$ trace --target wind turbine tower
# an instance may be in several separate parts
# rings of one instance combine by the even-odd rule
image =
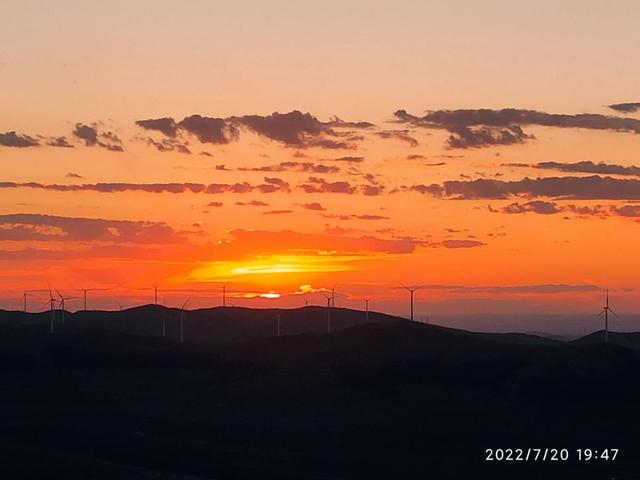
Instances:
[[[410,292],[410,320],[413,321],[414,319],[414,292],[420,288],[421,287],[410,287],[403,285],[402,284],[402,288],[403,288]]]
[[[50,287],[49,289],[50,298],[47,303],[49,304],[50,308],[50,334],[53,334],[55,329],[55,303],[56,301],[52,294]]]
[[[323,297],[324,295],[327,301],[327,333],[331,333],[331,319],[332,299],[332,295],[329,295],[322,291]]]
[[[58,294],[61,300],[59,304],[59,308],[61,309],[61,315],[62,323],[64,323],[65,319],[65,301],[68,300],[76,298],[77,297],[64,297],[60,291],[56,289],[56,291]]]
[[[83,291],[83,311],[87,312],[87,292],[95,290],[96,289],[90,288],[84,288]]]
[[[184,315],[185,309],[192,298],[190,296],[184,303],[181,308],[180,311],[180,318],[179,339],[179,343],[183,344],[184,340]]]
[[[605,304],[602,311],[601,311],[599,315],[604,315],[605,325],[605,335],[604,339],[605,343],[608,343],[608,328],[609,312],[610,312],[615,316],[617,317],[617,315],[609,305],[609,297],[608,290],[607,288],[605,300]]]

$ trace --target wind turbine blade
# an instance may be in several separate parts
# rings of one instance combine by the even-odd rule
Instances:
[[[598,315],[598,317],[602,316],[605,312],[605,310],[602,310]]]
[[[184,303],[181,308],[184,309],[190,301],[191,299],[191,297],[189,297]]]
[[[618,314],[613,310],[610,307],[609,310],[616,318],[620,318]]]

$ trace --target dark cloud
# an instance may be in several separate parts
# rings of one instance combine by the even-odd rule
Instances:
[[[364,157],[358,156],[342,156],[344,157],[340,157],[332,159],[326,159],[329,160],[341,162],[356,163],[361,163],[364,161]]]
[[[265,207],[269,206],[269,204],[265,202],[258,200],[251,200],[253,201],[245,202],[236,202],[237,207],[238,206],[248,206],[261,207]]]
[[[345,121],[335,116],[330,119],[330,121],[325,124],[330,127],[343,128],[368,129],[374,128],[375,124],[369,122],[363,121],[355,122],[349,121]]]
[[[0,146],[22,148],[39,146],[39,142],[34,138],[28,135],[18,134],[14,131],[8,131],[10,132],[0,133]]]
[[[550,162],[541,162],[530,166],[534,168],[557,170],[565,172],[579,172],[586,173],[607,174],[631,176],[640,176],[640,167],[634,166],[625,166],[613,164],[597,163],[590,161],[583,161],[572,163],[565,163],[549,161]]]
[[[100,132],[95,124],[93,125],[88,125],[80,123],[77,123],[74,128],[73,135],[82,140],[84,140],[86,146],[99,146],[108,150],[116,152],[120,152],[124,151],[120,139],[117,135],[110,131],[104,132]]]
[[[66,178],[81,179],[84,177],[76,173],[70,172],[65,175]]]
[[[555,202],[539,201],[531,201],[521,204],[516,202],[506,206],[499,210],[489,207],[489,210],[495,213],[499,212],[511,214],[520,214],[530,212],[538,214],[549,215],[562,213],[574,215],[578,217],[595,217],[600,218],[615,217],[640,218],[640,205],[583,205],[585,206],[570,204],[562,205]]]
[[[534,166],[532,164],[524,163],[503,163],[499,165],[501,166],[499,167],[507,167],[526,168],[530,168]]]
[[[413,137],[409,134],[409,130],[383,130],[374,133],[381,138],[386,139],[394,139],[402,141],[409,144],[412,148],[418,146],[418,141]]]
[[[201,143],[222,144],[227,144],[233,141],[237,141],[239,137],[239,132],[236,126],[221,118],[204,117],[196,114],[185,118],[177,124],[178,127],[197,137]]]
[[[322,217],[345,221],[346,220],[362,220],[369,221],[388,220],[390,217],[380,215],[372,214],[323,214]]]
[[[336,166],[317,164],[311,162],[307,162],[285,161],[275,165],[270,165],[258,167],[253,167],[249,168],[245,167],[238,168],[239,171],[279,172],[290,171],[311,173],[324,174],[332,174],[340,172],[340,168]]]
[[[413,191],[437,197],[460,199],[506,199],[513,196],[532,197],[544,197],[574,199],[607,199],[636,200],[640,199],[640,180],[632,179],[619,179],[595,175],[584,177],[554,177],[506,181],[490,179],[480,179],[465,181],[448,181],[441,184],[402,186],[393,191]]]
[[[263,215],[273,215],[288,214],[293,213],[293,211],[289,209],[285,209],[287,210],[274,210],[262,212]]]
[[[414,116],[401,109],[394,113],[398,121],[428,128],[444,128],[448,130],[454,130],[461,127],[483,126],[502,127],[510,127],[514,125],[533,125],[566,128],[575,128],[622,131],[636,133],[640,133],[640,120],[628,118],[615,117],[598,114],[552,114],[533,110],[513,109],[492,110],[488,109],[480,109],[476,110],[439,110],[430,112],[422,117]]]
[[[320,203],[316,202],[310,202],[312,203],[307,203],[300,205],[303,209],[317,211],[326,211],[326,207],[325,209]]]
[[[464,239],[460,240],[456,239],[448,239],[440,242],[434,243],[430,245],[435,246],[440,246],[449,249],[472,248],[484,246],[485,243],[475,240]]]
[[[628,217],[640,217],[640,205],[626,205],[622,206],[618,206],[614,207],[613,211],[619,216]]]
[[[73,134],[78,138],[85,141],[86,146],[92,146],[97,144],[98,138],[98,133],[96,128],[86,125],[78,123],[75,127]]]
[[[59,137],[55,137],[51,138],[47,141],[47,145],[49,146],[65,148],[74,148],[74,145],[70,144],[67,140],[65,136],[61,136]]]
[[[546,215],[560,213],[563,210],[554,202],[550,202],[537,200],[524,203],[513,203],[503,208],[501,212],[512,214],[517,214],[529,212],[533,212],[539,214],[544,214]]]
[[[276,177],[264,177],[264,182],[266,183],[275,185],[281,187],[288,187],[289,185],[286,181],[280,178]]]
[[[452,133],[448,140],[449,146],[459,148],[480,147],[492,145],[504,145],[521,143],[533,137],[524,133],[521,126],[526,125],[565,128],[575,128],[640,133],[640,120],[595,114],[554,114],[531,110],[515,109],[511,108],[499,110],[486,109],[470,110],[438,110],[429,112],[423,116],[412,115],[403,110],[396,111],[394,115],[398,122],[426,128],[445,129]]]
[[[352,131],[343,131],[344,128],[357,129],[367,129],[375,127],[368,122],[347,122],[335,117],[328,122],[322,122],[310,114],[296,110],[283,114],[276,112],[266,116],[256,115],[235,116],[226,118],[205,117],[197,114],[189,116],[178,122],[169,117],[136,121],[136,125],[144,129],[158,131],[168,138],[175,138],[181,130],[197,137],[200,142],[223,145],[239,140],[240,127],[257,134],[288,146],[303,149],[311,147],[317,147],[329,149],[350,149],[355,147],[355,143],[362,140],[362,136],[356,134]]]
[[[316,177],[309,177],[308,182],[299,187],[307,193],[337,193],[352,194],[356,192],[356,187],[352,185],[347,181],[328,182],[324,179]]]
[[[106,183],[84,184],[46,184],[35,182],[0,182],[0,188],[30,188],[61,192],[90,191],[104,193],[117,193],[131,191],[140,191],[150,193],[201,193],[212,194],[261,192],[259,193],[290,192],[289,183],[281,183],[267,182],[263,184],[253,185],[246,182],[231,184],[217,184],[183,183],[155,183],[151,184],[129,183]]]
[[[218,208],[223,207],[223,202],[215,201],[213,202],[209,202],[207,205],[207,207]]]
[[[381,185],[360,185],[359,190],[363,195],[368,196],[376,196],[381,195],[384,193],[385,187]]]
[[[610,104],[608,107],[616,111],[624,113],[634,113],[640,111],[640,102],[631,102],[629,103]]]
[[[136,125],[146,130],[151,130],[158,131],[168,137],[175,137],[177,132],[178,127],[174,119],[170,117],[164,117],[153,119],[139,120],[135,122]]]
[[[322,122],[310,114],[295,110],[284,114],[276,112],[266,116],[256,115],[249,115],[228,118],[231,123],[244,127],[257,134],[282,143],[287,146],[298,148],[320,147],[330,149],[339,149],[354,148],[353,142],[360,138],[343,132],[338,132],[332,128],[335,124]],[[345,122],[339,126],[346,126]]]
[[[454,130],[447,140],[448,145],[452,148],[480,148],[497,145],[510,145],[522,143],[535,137],[525,134],[519,126],[515,125],[504,128],[482,127],[471,128],[469,127],[460,127]]]
[[[159,141],[152,139],[154,138],[147,137],[145,140],[148,144],[154,146],[157,150],[161,152],[176,151],[180,153],[188,154],[192,153],[187,144],[177,140],[173,138],[165,138]]]
[[[185,243],[185,238],[176,232],[168,225],[162,222],[112,220],[70,217],[34,214],[10,214],[0,216],[0,240],[23,241],[45,241],[49,240],[60,241],[97,241],[115,243],[149,244],[160,243]]]
[[[307,193],[329,193],[352,194],[360,193],[366,196],[372,196],[381,195],[384,191],[384,186],[378,185],[354,185],[347,181],[343,181],[329,182],[323,178],[315,177],[309,177],[306,183],[301,184],[297,187]]]

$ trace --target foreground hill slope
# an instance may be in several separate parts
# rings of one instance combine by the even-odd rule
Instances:
[[[480,334],[383,316],[365,325],[362,312],[337,309],[335,319],[340,328],[330,334],[321,333],[325,308],[258,312],[242,309],[225,312],[239,316],[237,329],[230,316],[221,320],[205,310],[185,313],[185,331],[207,333],[207,341],[188,336],[184,344],[176,343],[175,337],[139,334],[157,325],[155,314],[173,312],[148,306],[131,312],[86,312],[87,317],[72,315],[54,336],[42,331],[47,316],[18,316],[0,319],[0,327],[12,334],[0,336],[0,441],[4,473],[14,478],[80,478],[213,478],[217,479],[474,478],[620,478],[638,478],[640,459],[635,453],[640,422],[636,413],[640,389],[634,379],[640,372],[640,352],[613,342],[605,345],[595,337],[585,341],[562,343],[529,336]],[[619,448],[618,462],[489,464],[482,459],[486,448],[547,447],[563,448]],[[271,320],[279,314],[302,332],[274,337]],[[224,341],[211,341],[212,336],[228,331]]]

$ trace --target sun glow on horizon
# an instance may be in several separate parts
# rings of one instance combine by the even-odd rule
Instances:
[[[327,273],[351,271],[354,267],[345,263],[352,258],[343,256],[332,258],[313,256],[291,255],[283,256],[275,255],[273,256],[244,261],[230,261],[212,262],[194,270],[190,275],[190,279],[196,281],[209,281],[246,277],[287,274],[314,273]]]

